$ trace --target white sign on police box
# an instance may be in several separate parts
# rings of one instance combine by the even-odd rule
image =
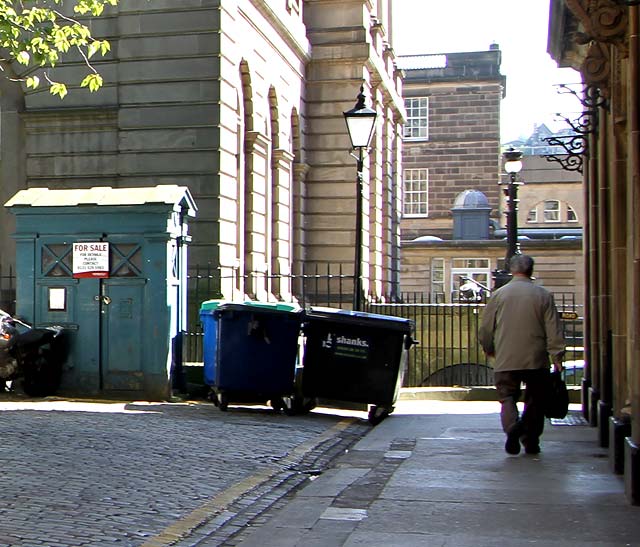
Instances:
[[[83,242],[79,243],[73,243],[73,278],[105,278],[109,277],[109,243],[105,242]]]

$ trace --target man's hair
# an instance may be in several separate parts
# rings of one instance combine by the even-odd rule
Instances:
[[[510,272],[513,274],[518,274],[516,273],[524,274],[529,277],[533,274],[534,264],[533,258],[527,255],[521,254],[517,254],[510,258],[509,264]]]

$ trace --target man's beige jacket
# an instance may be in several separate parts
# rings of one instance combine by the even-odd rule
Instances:
[[[485,352],[490,355],[495,354],[494,371],[502,371],[547,368],[551,362],[561,357],[565,349],[565,343],[561,321],[551,293],[541,286],[535,285],[531,279],[521,276],[514,276],[511,281],[493,293],[484,309],[479,334],[479,340]]]

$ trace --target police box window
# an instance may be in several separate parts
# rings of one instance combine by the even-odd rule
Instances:
[[[48,311],[66,311],[66,287],[48,287]]]

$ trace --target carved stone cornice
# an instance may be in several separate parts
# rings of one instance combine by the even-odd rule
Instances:
[[[598,87],[604,92],[609,86],[609,81],[611,73],[611,61],[609,52],[606,45],[600,42],[592,42],[589,47],[586,57],[581,68],[582,75],[586,84]]]
[[[245,135],[245,153],[257,153],[266,158],[268,148],[269,148],[271,141],[267,136],[257,131],[247,131]]]
[[[626,9],[612,0],[565,0],[567,7],[579,22],[583,30],[574,35],[575,42],[588,45],[587,53],[581,67],[581,71],[585,83],[600,88],[603,96],[608,97],[610,93],[611,83],[611,70],[612,64],[610,46],[615,46],[619,57],[625,57],[629,54],[626,38],[628,26],[628,14]]]
[[[306,163],[301,163],[295,162],[293,166],[294,179],[301,182],[305,180],[308,173],[310,169],[310,165]]]
[[[619,45],[625,42],[626,32],[628,24],[628,14],[625,8],[617,4],[612,0],[565,0],[568,8],[580,22],[584,30],[583,36],[577,37],[583,44],[591,40]]]

